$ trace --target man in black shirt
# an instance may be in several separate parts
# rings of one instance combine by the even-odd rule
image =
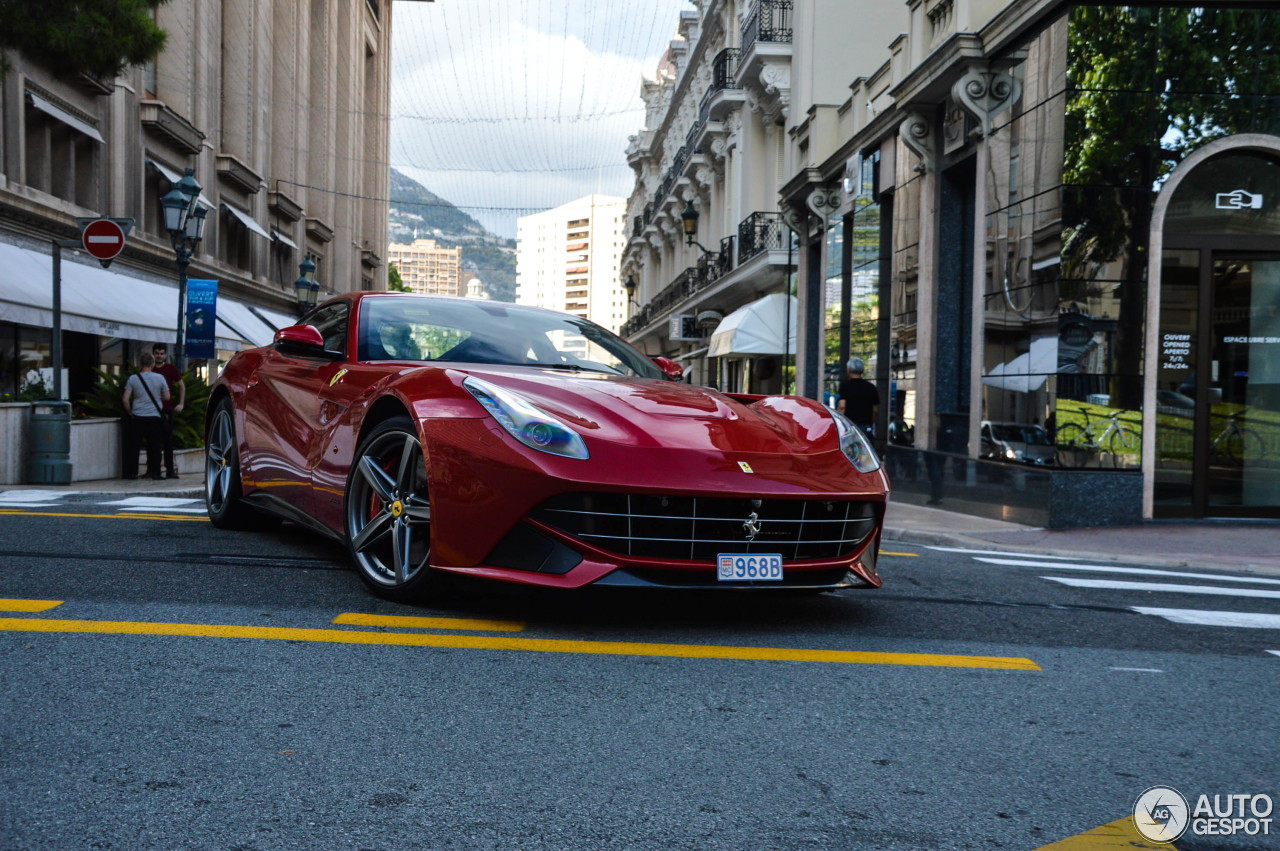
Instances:
[[[848,376],[839,386],[839,399],[837,403],[837,410],[846,416],[867,434],[871,435],[878,417],[878,408],[880,401],[878,390],[872,383],[864,379],[865,364],[861,358],[853,357],[847,363]]]

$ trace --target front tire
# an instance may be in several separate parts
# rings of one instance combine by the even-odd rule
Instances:
[[[206,436],[205,492],[207,512],[212,524],[222,529],[244,530],[256,527],[257,513],[243,501],[237,442],[234,423],[234,407],[229,397],[224,397],[215,408]]]
[[[419,602],[439,582],[429,565],[431,546],[431,508],[423,449],[413,422],[406,417],[396,417],[379,424],[361,444],[349,473],[345,503],[346,536],[349,550],[361,577],[377,595],[398,602]]]

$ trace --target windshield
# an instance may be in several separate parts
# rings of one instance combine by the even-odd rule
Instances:
[[[995,439],[1007,442],[1020,442],[1031,445],[1050,445],[1046,434],[1041,427],[1033,425],[1003,424],[993,426],[993,432]]]
[[[472,303],[426,297],[372,297],[362,300],[359,333],[359,361],[399,360],[516,365],[595,372],[660,379],[664,376],[654,363],[620,338],[598,325],[569,315],[515,305],[476,301]]]

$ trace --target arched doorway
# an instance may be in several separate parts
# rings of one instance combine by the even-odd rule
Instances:
[[[1280,138],[1245,136],[1218,140],[1187,159],[1163,187],[1153,218],[1150,312],[1147,342],[1147,388],[1143,431],[1155,438],[1144,442],[1144,468],[1147,473],[1147,515],[1157,517],[1280,517]]]

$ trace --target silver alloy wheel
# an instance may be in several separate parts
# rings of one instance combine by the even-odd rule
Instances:
[[[208,434],[206,454],[206,499],[210,511],[217,514],[225,510],[231,495],[232,477],[236,460],[234,437],[230,413],[224,406],[217,411]]]
[[[362,572],[372,581],[387,587],[402,587],[426,568],[430,549],[431,510],[427,492],[427,479],[421,446],[416,436],[393,428],[374,439],[357,459],[347,503],[347,527],[354,556]]]

